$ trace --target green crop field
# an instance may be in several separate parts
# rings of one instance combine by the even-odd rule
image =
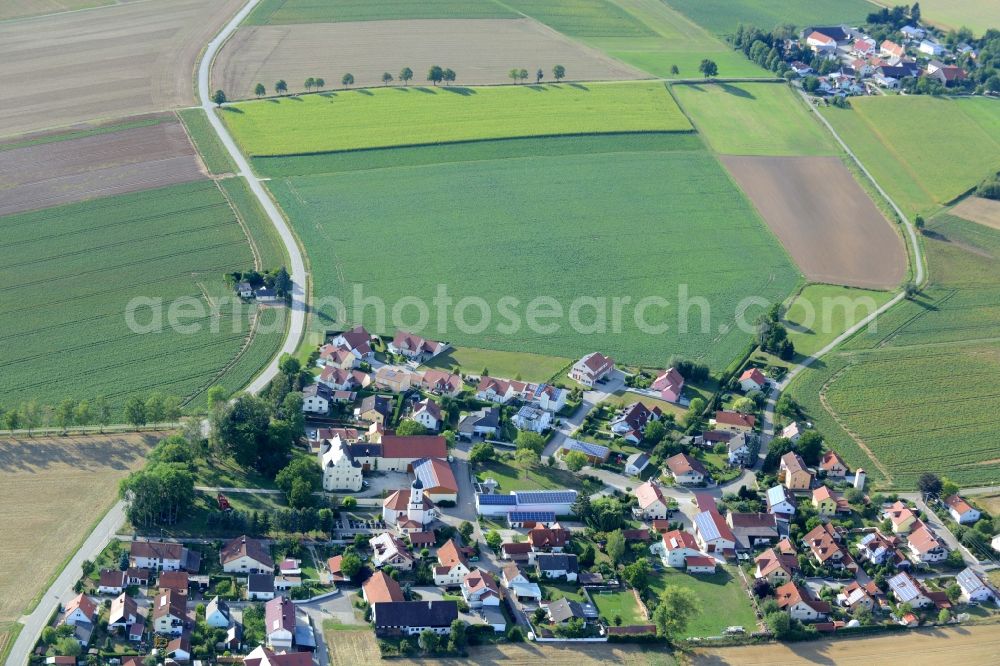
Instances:
[[[968,27],[978,36],[982,36],[987,29],[1000,27],[1000,4],[993,0],[923,0],[920,4],[922,21],[943,27],[947,29],[957,30],[962,27]],[[872,0],[877,3],[891,8],[894,4],[888,0]]]
[[[735,155],[800,156],[835,155],[839,153],[828,133],[787,85],[775,83],[752,83],[724,84],[693,84],[673,85],[672,90],[698,130],[703,134],[711,147],[718,153]]]
[[[927,96],[877,96],[851,99],[851,110],[824,108],[823,113],[880,184],[906,213],[929,215],[948,202],[974,187],[991,173],[1000,169],[1000,105],[993,100],[980,98],[946,99]]]
[[[757,626],[754,611],[736,573],[730,566],[722,565],[714,575],[691,575],[669,567],[652,578],[650,587],[658,596],[666,586],[684,587],[693,591],[700,603],[700,612],[691,619],[684,633],[683,638],[718,636],[729,626],[743,626],[748,633],[755,631]]]
[[[244,25],[267,25],[324,22],[385,20],[390,19],[494,18],[516,18],[517,14],[494,0],[263,0],[246,19]]]
[[[488,142],[479,143],[484,158],[476,160],[471,146],[461,147],[468,161],[295,176],[270,181],[268,185],[289,217],[311,257],[315,300],[331,296],[354,304],[356,285],[364,285],[364,295],[383,299],[387,309],[383,322],[370,307],[360,317],[373,332],[391,333],[390,309],[405,297],[415,297],[430,305],[441,284],[457,303],[466,297],[484,299],[492,314],[484,326],[477,306],[464,308],[462,318],[469,326],[459,327],[450,313],[441,320],[436,306],[429,311],[424,333],[460,346],[532,353],[574,358],[597,348],[623,362],[659,368],[672,353],[703,360],[716,368],[724,367],[749,344],[750,335],[735,328],[739,302],[749,295],[782,301],[800,279],[790,260],[713,156],[674,135],[643,135],[661,150],[630,151],[634,136],[618,147],[619,136],[565,139],[579,148],[581,139],[591,146],[588,153],[550,151],[552,139],[521,142],[522,156],[491,160],[496,148]],[[632,307],[624,304],[616,326],[611,304],[616,296],[634,304],[647,297],[665,298],[669,303],[645,313],[647,321],[670,326],[657,334],[642,332]],[[527,304],[540,297],[553,298],[563,310],[554,331],[528,329]],[[702,331],[702,307],[681,308],[680,289],[688,296],[708,299],[708,327]],[[326,327],[338,316],[333,305],[320,305],[313,326]],[[607,330],[589,333],[601,301],[608,305]],[[406,307],[396,323],[414,326],[420,312]],[[679,331],[685,311],[692,320],[686,333]],[[520,325],[512,324],[504,308],[512,307]],[[594,298],[595,307],[582,305],[585,298]]]
[[[252,267],[252,252],[229,204],[213,182],[202,181],[0,218],[0,274],[6,291],[0,311],[5,326],[0,337],[7,351],[0,362],[0,404],[6,406],[33,398],[46,405],[67,398],[91,399],[102,394],[116,404],[129,395],[157,391],[181,397],[196,397],[219,378],[243,347],[248,331],[247,316],[237,318],[231,307],[220,307],[217,332],[212,332],[210,307],[229,292],[222,279],[223,272]],[[231,388],[238,388],[261,368],[243,360],[260,354],[255,340],[225,380]],[[162,331],[143,333],[128,325],[128,311],[133,304],[135,324],[154,327],[153,307],[132,301],[137,298],[163,305]],[[177,327],[170,326],[170,307],[179,297],[189,297],[187,304],[173,306]],[[201,325],[197,333],[186,330],[189,324]]]
[[[660,82],[617,84],[582,84],[508,86],[479,88],[414,88],[400,87],[330,93],[243,103],[228,107],[223,117],[246,152],[254,156],[307,153],[512,137],[646,131],[686,131],[692,128]]]
[[[872,4],[864,0],[667,0],[669,4],[692,20],[715,34],[724,35],[733,34],[740,23],[768,30],[778,26],[790,24],[802,28],[811,25],[857,25],[863,23],[866,16],[873,11]]]
[[[883,291],[875,291],[825,284],[813,284],[805,287],[789,305],[784,318],[788,325],[789,337],[800,355],[808,356],[823,348],[848,329],[890,300],[894,294]]]
[[[994,434],[1000,425],[1000,394],[991,385],[1000,367],[1000,232],[943,213],[932,220],[925,241],[931,282],[915,300],[902,302],[878,319],[876,330],[864,330],[795,381],[790,390],[827,440],[852,467],[863,466],[880,485],[911,489],[922,472],[930,470],[943,474],[964,486],[1000,483],[1000,446]]]
[[[204,110],[199,108],[182,109],[178,113],[194,145],[200,154],[209,173],[216,174],[236,173],[236,168],[234,162],[211,126]]]

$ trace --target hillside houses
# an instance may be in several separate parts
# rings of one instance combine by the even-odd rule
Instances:
[[[796,452],[790,452],[783,455],[780,460],[778,479],[789,491],[799,491],[808,490],[811,486],[813,477],[812,473],[805,464],[801,457]]]

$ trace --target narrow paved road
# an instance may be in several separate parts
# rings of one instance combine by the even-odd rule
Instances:
[[[279,234],[290,259],[289,273],[293,282],[292,301],[285,341],[279,353],[272,361],[246,388],[247,392],[256,393],[263,389],[278,372],[278,364],[282,353],[294,354],[305,331],[307,276],[304,259],[292,232],[258,178],[254,174],[251,167],[218,115],[210,98],[210,72],[213,60],[221,47],[260,0],[249,0],[246,4],[208,45],[198,68],[198,97],[211,125],[238,168],[238,177],[245,178],[251,190]]]
[[[567,439],[581,426],[585,417],[597,404],[608,399],[616,392],[624,388],[624,374],[619,370],[615,370],[606,384],[600,385],[598,389],[587,390],[583,393],[580,406],[571,417],[561,419],[552,437],[542,452],[542,458],[553,456]]]
[[[84,560],[94,560],[107,545],[124,523],[124,502],[118,502],[108,512],[44,594],[34,611],[19,620],[24,626],[13,646],[7,661],[8,666],[22,666],[27,663],[31,651],[41,634],[49,619],[62,603],[69,601],[74,596],[73,585],[83,576],[82,565]]]

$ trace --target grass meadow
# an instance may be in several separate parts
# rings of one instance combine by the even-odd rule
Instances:
[[[209,307],[202,313],[179,310],[181,324],[202,323],[202,332],[187,334],[168,326],[165,311],[163,332],[135,333],[127,325],[126,314],[131,298],[161,299],[166,308],[177,297],[192,297],[204,305],[229,292],[222,279],[224,272],[252,267],[254,256],[232,209],[213,182],[203,181],[95,200],[0,218],[0,278],[6,287],[0,315],[5,323],[0,338],[7,351],[0,363],[0,405],[35,398],[44,404],[58,403],[63,398],[92,399],[100,394],[119,404],[129,395],[157,390],[169,395],[192,398],[217,381],[244,346],[249,328],[246,316],[235,324],[231,309],[221,308],[217,333],[211,333]],[[229,378],[236,389],[261,366]],[[136,323],[152,323],[150,309],[137,309]],[[247,353],[257,353],[252,344]]]
[[[1000,5],[993,0],[921,0],[921,9],[922,21],[948,29],[957,30],[963,27],[969,27],[977,36],[982,36],[986,30],[1000,26]],[[873,0],[877,3],[891,8],[893,3],[888,0]]]
[[[467,88],[445,87],[398,87],[345,91],[241,103],[228,108],[221,114],[245,151],[252,156],[312,153],[514,137],[616,132],[689,131],[691,126],[660,82],[640,82],[620,84],[558,84]]]
[[[481,144],[483,159],[476,161],[474,148],[463,147],[467,161],[294,176],[270,181],[268,185],[291,220],[311,258],[315,300],[331,295],[352,303],[355,285],[364,285],[364,295],[381,297],[390,307],[408,296],[431,303],[441,283],[456,302],[466,297],[482,297],[491,308],[491,321],[483,321],[478,308],[463,309],[466,331],[459,330],[451,316],[440,322],[437,307],[428,312],[424,333],[460,346],[573,358],[598,348],[622,362],[659,368],[673,354],[700,359],[716,368],[725,367],[751,340],[735,326],[740,301],[749,294],[782,301],[800,280],[796,268],[715,158],[703,149],[692,150],[687,136],[672,150],[673,135],[648,135],[661,150],[619,151],[618,137],[589,137],[587,153],[550,154],[551,141],[521,142],[522,156],[490,159],[495,150],[488,142]],[[628,297],[633,304],[646,297],[662,297],[670,303],[645,311],[646,321],[669,327],[655,335],[640,331],[631,308],[625,304],[616,326],[611,306],[615,297]],[[554,330],[528,330],[526,305],[538,297],[553,297],[562,309]],[[680,332],[679,289],[708,300],[708,327],[702,328],[702,308],[685,309],[693,319],[688,332]],[[372,331],[391,333],[391,321],[378,321],[375,310],[368,308],[359,316]],[[577,298],[597,298],[598,306],[585,306],[575,313],[583,327],[571,327],[570,306]],[[320,305],[313,327],[329,328],[337,312]],[[607,309],[606,327],[592,327],[601,298]],[[411,307],[399,323],[412,326],[417,314]],[[517,299],[508,318],[500,299]]]
[[[802,356],[808,356],[820,350],[852,326],[892,298],[894,294],[886,291],[876,291],[824,284],[812,284],[805,287],[789,305],[784,318],[789,323],[788,332],[797,352]]]
[[[691,619],[684,634],[683,638],[718,636],[729,626],[743,626],[749,634],[756,629],[756,618],[748,597],[742,586],[736,573],[731,567],[724,565],[718,568],[717,573],[710,575],[691,575],[668,567],[663,571],[652,577],[650,587],[658,595],[668,586],[684,587],[693,591],[700,603],[700,612]]]
[[[1000,105],[993,100],[980,98],[946,99],[927,96],[877,96],[851,99],[852,110],[824,108],[822,112],[849,146],[887,192],[908,215],[930,215],[952,200],[974,187],[991,173],[1000,169]]]
[[[991,386],[1000,366],[1000,232],[943,213],[930,221],[924,241],[931,281],[914,300],[904,301],[880,317],[876,331],[865,328],[839,349],[802,374],[790,389],[827,440],[852,467],[863,466],[880,485],[912,489],[921,473],[930,469],[963,485],[980,485],[1000,482],[1000,447],[994,434],[1000,425],[1000,395]]]
[[[200,108],[190,108],[178,111],[178,115],[181,119],[193,144],[201,156],[204,163],[209,172],[216,175],[237,172],[235,164],[211,126],[205,111]]]
[[[867,14],[873,11],[871,3],[864,0],[838,0],[831,2],[812,0],[669,0],[669,4],[693,21],[715,34],[726,35],[734,33],[740,23],[755,26],[764,30],[770,30],[777,26],[791,24],[801,28],[810,25],[862,24]]]
[[[721,154],[765,156],[823,156],[840,154],[832,139],[787,85],[775,83],[751,83],[723,84],[681,84],[672,86],[671,90],[713,150]]]
[[[621,626],[633,626],[649,624],[649,620],[644,616],[638,602],[631,589],[610,593],[592,592],[591,597],[601,616],[606,619],[609,623],[613,623],[616,616],[622,618]]]
[[[565,372],[575,359],[518,352],[512,352],[464,347],[458,347],[436,356],[424,366],[468,374],[478,375],[485,369],[489,370],[489,376],[512,379],[517,378],[529,382],[548,382],[562,380]]]

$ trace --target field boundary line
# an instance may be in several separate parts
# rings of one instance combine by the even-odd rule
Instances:
[[[827,412],[841,428],[870,459],[875,466],[883,475],[888,483],[893,484],[893,477],[889,471],[868,446],[861,437],[848,428],[845,422],[841,419],[836,411],[832,409],[827,399],[827,391],[830,385],[834,383],[839,377],[847,371],[850,366],[850,364],[839,370],[825,382],[819,393],[819,398],[823,407]]]

